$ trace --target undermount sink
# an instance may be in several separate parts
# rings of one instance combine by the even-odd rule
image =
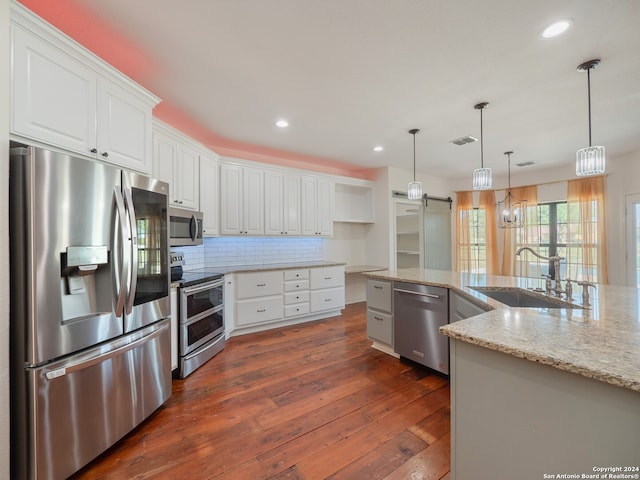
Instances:
[[[584,308],[558,298],[550,297],[543,294],[515,287],[493,287],[489,286],[483,287],[476,287],[470,286],[467,287],[511,307],[546,308]]]

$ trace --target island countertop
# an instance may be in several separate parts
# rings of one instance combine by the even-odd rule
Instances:
[[[600,285],[590,291],[590,305],[587,309],[551,308],[517,308],[509,307],[470,288],[477,286],[533,288],[540,288],[544,286],[543,280],[535,279],[411,268],[364,273],[368,278],[432,285],[453,289],[475,303],[490,307],[491,311],[441,327],[441,333],[451,338],[588,377],[597,380],[640,392],[640,303],[639,290],[631,287]],[[575,288],[573,297],[575,306],[580,307],[582,289]]]

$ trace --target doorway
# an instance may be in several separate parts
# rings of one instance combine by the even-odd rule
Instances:
[[[626,254],[627,262],[627,279],[628,285],[640,288],[640,194],[632,194],[626,196],[626,214],[627,236],[627,250]]]

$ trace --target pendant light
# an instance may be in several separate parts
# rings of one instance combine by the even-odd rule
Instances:
[[[604,173],[605,169],[605,146],[592,146],[591,123],[591,105],[590,82],[590,70],[594,68],[600,63],[600,59],[594,59],[580,64],[577,68],[578,71],[587,71],[588,95],[588,114],[589,136],[589,146],[585,148],[579,149],[576,153],[576,176],[582,176],[595,175]]]
[[[416,200],[421,198],[423,194],[422,183],[417,181],[416,180],[415,169],[416,171],[415,148],[415,135],[421,130],[417,129],[412,129],[408,132],[413,135],[413,182],[409,182],[407,195],[409,199]]]
[[[475,105],[474,108],[480,110],[480,128],[481,130],[480,135],[481,157],[481,168],[473,170],[473,190],[487,190],[492,188],[492,172],[490,168],[484,168],[483,155],[483,122],[482,113],[484,108],[488,106],[488,102],[482,102]]]
[[[511,192],[510,177],[510,157],[513,151],[509,151],[504,153],[508,158],[508,186],[507,193],[504,200],[496,204],[497,208],[498,224],[499,228],[518,228],[523,226],[527,203],[526,200],[519,200],[514,197]]]

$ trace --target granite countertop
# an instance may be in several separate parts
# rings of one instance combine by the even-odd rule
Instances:
[[[488,305],[492,310],[482,314],[441,327],[440,331],[451,338],[539,363],[640,392],[640,298],[638,288],[598,285],[596,289],[590,289],[591,306],[586,309],[578,308],[512,308],[469,288],[470,286],[515,287],[528,289],[545,287],[543,280],[423,269],[398,269],[364,273],[370,278],[423,284],[451,288],[475,303]],[[580,307],[582,287],[574,288],[573,303]]]
[[[342,266],[347,264],[343,262],[319,261],[309,261],[307,262],[297,262],[273,264],[247,265],[233,266],[227,266],[213,267],[207,270],[210,270],[225,274],[258,272],[284,270],[291,269],[315,268],[319,267]]]

